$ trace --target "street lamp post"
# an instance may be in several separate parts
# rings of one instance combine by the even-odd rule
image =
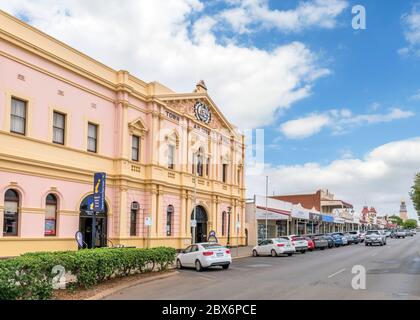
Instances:
[[[195,244],[197,239],[196,238],[196,231],[197,223],[196,218],[197,200],[197,180],[198,176],[197,171],[198,168],[196,166],[194,169],[194,198],[193,223],[193,244]]]
[[[231,212],[231,207],[228,207],[228,229],[227,244],[229,247],[230,243],[230,228]]]

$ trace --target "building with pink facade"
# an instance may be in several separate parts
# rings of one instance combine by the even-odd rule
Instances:
[[[245,205],[244,170],[244,138],[224,116],[209,95],[204,82],[199,82],[192,92],[179,94],[157,82],[147,83],[133,76],[128,71],[115,71],[0,10],[0,225],[4,226],[0,238],[0,256],[12,256],[31,251],[76,250],[75,232],[82,231],[87,246],[91,246],[92,218],[90,206],[93,189],[93,176],[96,171],[107,173],[106,196],[106,212],[98,215],[96,246],[124,245],[140,247],[165,245],[180,248],[190,244],[194,237],[197,241],[205,240],[210,230],[214,230],[220,242],[235,245],[245,243],[244,231]]]

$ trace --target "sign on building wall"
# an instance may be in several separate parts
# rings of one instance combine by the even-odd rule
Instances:
[[[105,210],[105,193],[106,177],[106,173],[95,173],[94,178],[94,187],[93,206],[93,210],[96,212],[104,212]]]

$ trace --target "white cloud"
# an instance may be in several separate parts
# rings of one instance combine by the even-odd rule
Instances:
[[[415,115],[413,112],[401,110],[400,108],[391,108],[388,113],[382,114],[369,114],[353,115],[351,111],[346,109],[336,110],[330,110],[320,114],[313,114],[297,119],[288,121],[282,124],[279,129],[288,139],[300,139],[312,136],[318,133],[323,129],[327,127],[330,128],[335,135],[348,133],[351,129],[366,125],[390,122],[396,120],[409,118]]]
[[[318,163],[307,163],[302,165],[288,166],[267,166],[265,172],[254,176],[247,176],[247,194],[249,198],[256,194],[261,194],[260,190],[265,190],[265,175],[270,176],[270,195],[275,188],[277,194],[309,193],[325,187],[335,194],[337,198],[350,202],[355,205],[356,211],[360,212],[365,203],[378,209],[380,214],[391,214],[398,213],[400,200],[404,199],[408,202],[410,216],[415,218],[416,214],[408,195],[414,180],[415,173],[420,171],[420,136],[412,139],[392,142],[378,147],[361,159],[352,158],[336,160],[324,166]]]
[[[282,124],[280,129],[284,135],[285,135],[289,138],[294,139],[299,139],[306,138],[315,134],[319,133],[323,127],[329,124],[330,118],[326,115],[309,115],[307,117],[295,120],[292,120]]]
[[[127,0],[123,1],[111,0],[107,1],[93,0],[12,0],[2,3],[2,9],[21,17],[29,18],[31,24],[108,65],[116,69],[125,69],[146,81],[159,81],[179,92],[191,92],[199,79],[205,79],[210,94],[231,122],[242,127],[265,126],[275,119],[275,114],[279,109],[288,108],[294,103],[310,95],[312,87],[318,78],[329,74],[329,70],[321,67],[316,54],[308,49],[303,43],[295,42],[279,46],[269,51],[250,46],[236,44],[232,41],[227,41],[223,44],[217,42],[213,30],[218,22],[217,14],[211,16],[205,15],[205,3],[198,0]]]
[[[403,15],[402,20],[404,27],[404,34],[405,38],[408,43],[408,46],[403,48],[399,49],[399,54],[405,56],[412,54],[417,55],[415,56],[420,56],[420,2],[413,6],[411,12]]]
[[[251,31],[250,25],[259,26],[270,29],[274,28],[283,32],[298,32],[306,29],[315,27],[329,29],[334,28],[337,24],[337,18],[348,6],[347,0],[312,0],[304,2],[299,2],[295,8],[286,10],[269,9],[269,0],[227,0],[233,7],[224,11],[221,15],[221,18],[228,22],[235,31],[241,33],[246,33]]]
[[[415,101],[420,101],[420,88],[415,94],[410,97],[410,100]]]

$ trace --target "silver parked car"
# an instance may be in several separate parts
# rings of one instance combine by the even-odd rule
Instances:
[[[367,231],[365,239],[365,245],[367,246],[371,245],[378,244],[381,246],[386,245],[386,237],[385,233],[381,230],[369,230],[371,231]]]

